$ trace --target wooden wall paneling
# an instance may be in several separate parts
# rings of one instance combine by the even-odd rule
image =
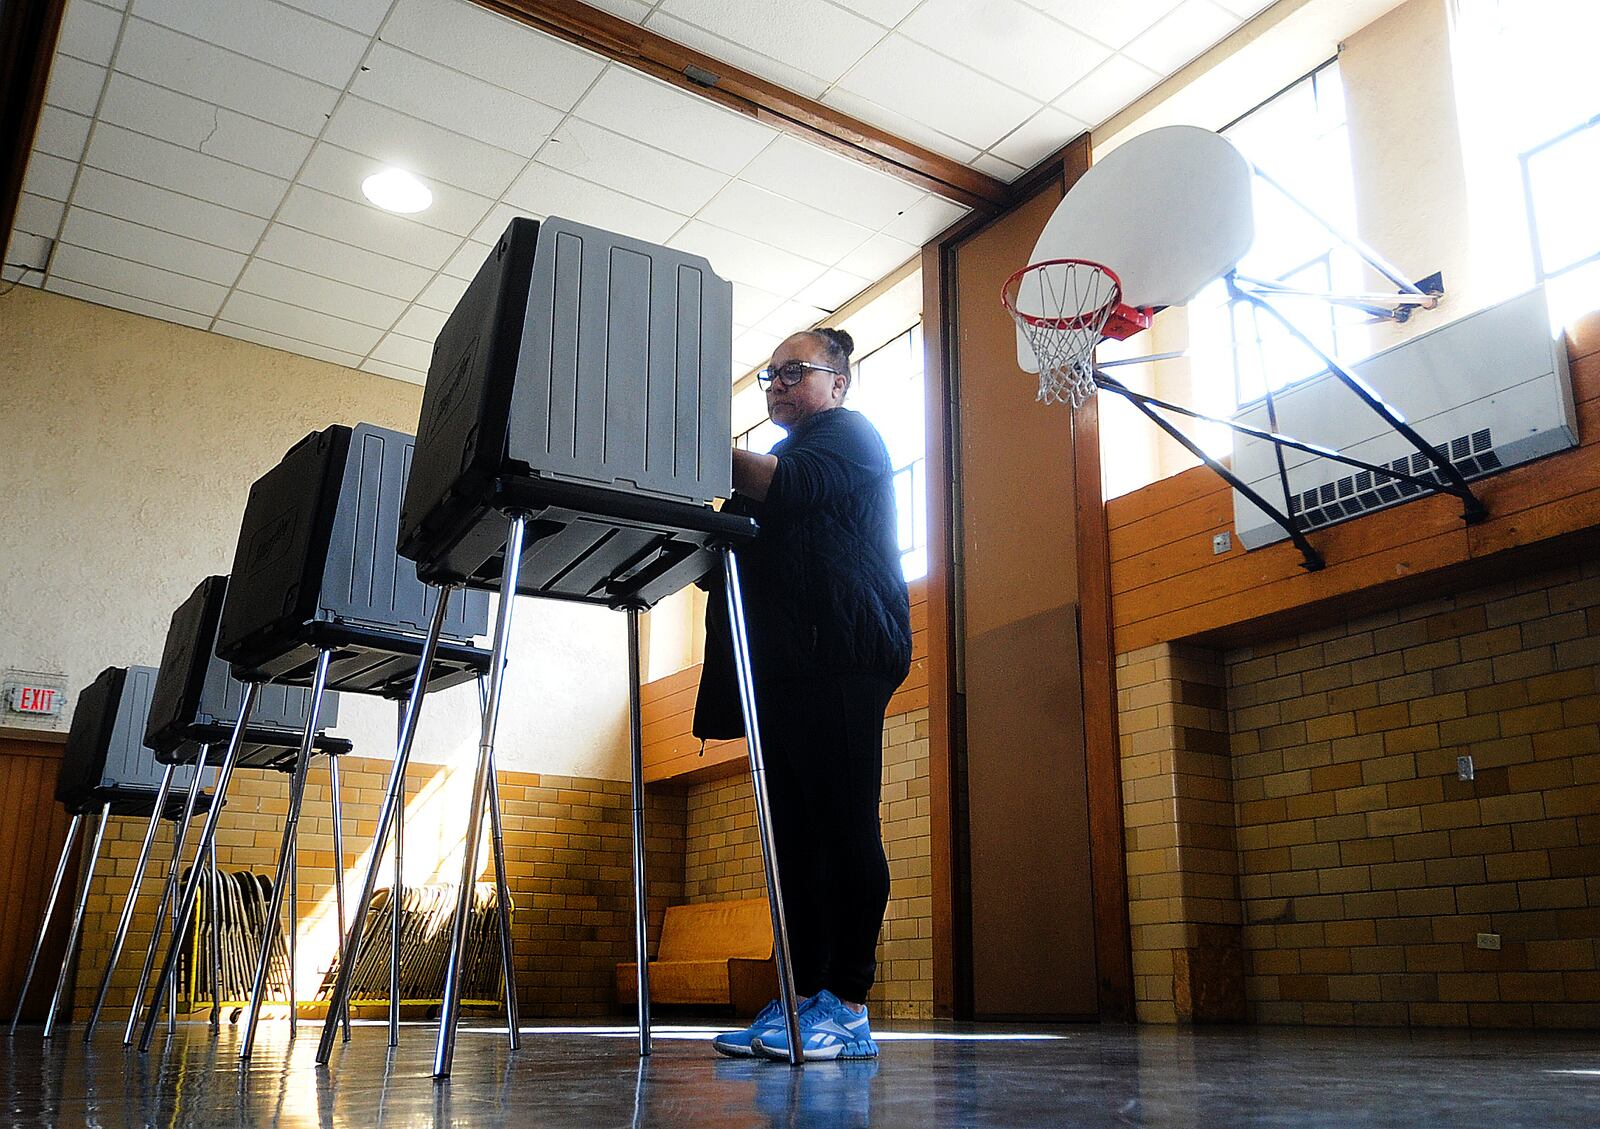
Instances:
[[[0,250],[8,246],[36,130],[66,0],[10,0],[0,4],[0,162]]]
[[[0,933],[0,1022],[9,1022],[37,933],[66,834],[69,818],[53,796],[62,746],[57,743],[0,739],[0,864],[6,868],[0,879],[0,919],[6,926]],[[56,918],[39,963],[24,1020],[30,1022],[42,1020],[60,963],[75,895],[80,850],[70,866],[56,910]]]

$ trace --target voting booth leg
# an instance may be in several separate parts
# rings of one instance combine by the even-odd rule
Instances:
[[[418,673],[407,700],[400,704],[400,720],[395,757],[375,832],[372,852],[342,951],[352,959],[341,959],[329,1001],[329,1010],[319,1042],[316,1063],[326,1065],[331,1055],[337,1013],[347,1007],[368,915],[382,861],[382,850],[392,824],[396,834],[395,899],[400,897],[404,782],[427,683],[442,632],[452,589],[443,588],[439,596],[419,660]],[[398,1044],[398,984],[399,930],[397,925],[393,934],[390,976],[390,1045]],[[393,905],[398,922],[399,901]]]
[[[330,779],[330,804],[332,823],[335,889],[339,936],[342,945],[348,934],[345,900],[343,837],[342,828],[342,802],[340,780],[339,755],[330,755],[328,759]],[[344,1041],[348,1042],[351,1036],[351,1027],[348,1004],[344,1004],[330,1014],[338,1014],[342,1020]],[[346,950],[342,950],[339,955],[340,963],[345,963]],[[350,956],[353,961],[357,955],[352,951]]]
[[[251,996],[243,1027],[239,1057],[246,1060],[250,1057],[262,1007],[265,1001],[273,940],[277,934],[285,901],[285,887],[293,896],[295,883],[297,828],[332,652],[324,650],[319,653],[313,678],[307,719],[293,775],[270,905],[264,923],[259,957],[254,975]],[[297,897],[290,897],[291,917],[288,934],[290,958],[288,995],[292,1038],[295,1003],[295,946]]]
[[[490,794],[488,798],[496,884],[498,931],[501,942],[503,994],[509,1044],[512,1050],[520,1049],[520,1023],[514,971],[514,952],[510,926],[511,920],[511,902],[505,858],[497,766],[492,748],[488,777]],[[479,678],[480,708],[486,712],[488,705],[486,679]]]
[[[58,1013],[80,939],[88,896],[110,815],[110,806],[108,802],[100,810],[96,831],[80,887],[80,892],[57,980],[42,1033],[45,1038],[51,1037],[54,1033]]]
[[[220,875],[214,842],[207,861],[208,889],[209,895],[206,913],[209,971],[212,1005],[210,1017],[210,1026],[214,1033],[219,1029],[222,1007],[220,917],[222,896]]]
[[[790,1065],[795,1066],[802,1062],[795,995],[784,911],[775,855],[775,845],[760,738],[754,680],[736,557],[732,548],[723,548],[722,553],[734,658],[752,775],[753,788],[773,932],[775,959],[788,1042]]]
[[[217,827],[224,805],[224,798],[243,743],[243,738],[259,692],[259,683],[246,683],[238,720],[231,735],[212,795],[212,800],[197,848],[197,857],[210,853],[214,849]],[[178,953],[169,947],[147,1009],[139,1043],[141,1051],[148,1051],[153,1037],[155,1021],[159,1013],[161,996],[167,984],[176,973]],[[179,916],[188,917],[193,908],[200,888],[199,874],[193,870],[176,905]],[[202,773],[196,771],[196,789]],[[134,1019],[130,1016],[130,1030]]]
[[[164,770],[151,816],[144,837],[131,882],[113,939],[106,966],[100,981],[93,1006],[84,1026],[83,1039],[84,1043],[90,1042],[109,992],[111,981],[127,937],[140,889],[151,855],[156,835],[165,812],[166,804],[176,766],[168,763]]]
[[[527,519],[520,513],[510,516],[489,676],[488,698],[482,721],[481,738],[465,835],[463,867],[454,917],[434,1065],[434,1078],[443,1079],[450,1075],[460,1006],[460,975],[463,967],[477,868],[477,848],[485,802],[492,794],[487,781],[494,764],[493,750],[505,673],[510,630]],[[514,992],[514,983],[507,990]]]
[[[399,797],[393,811],[393,874],[391,886],[391,923],[389,985],[388,1046],[395,1047],[399,1045],[399,1027],[402,996],[400,980],[404,891],[404,831],[405,815],[404,792],[404,768],[398,777]],[[405,740],[406,703],[400,703],[398,743]],[[441,607],[446,596],[443,590],[440,594]],[[374,860],[380,854],[375,843]]]
[[[628,622],[630,721],[630,750],[632,803],[633,887],[635,910],[636,984],[639,1052],[641,1056],[649,1055],[652,1049],[648,957],[646,858],[642,731],[641,668],[639,607],[629,607],[626,611]]]
[[[173,860],[164,881],[149,942],[133,997],[133,1002],[123,1034],[123,1046],[131,1044],[139,1013],[139,1007],[149,981],[169,907],[173,906],[178,893],[179,868],[177,864],[201,787],[210,746],[202,744],[175,836]]]
[[[46,904],[36,941],[31,953],[9,1028],[9,1034],[15,1036],[26,999],[65,878],[84,818],[80,813],[71,819]]]

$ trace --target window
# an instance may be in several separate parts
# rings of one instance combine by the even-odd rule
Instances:
[[[856,361],[846,405],[866,415],[884,438],[893,467],[900,551],[905,578],[909,581],[927,575],[927,541],[924,385],[922,328],[919,323]],[[734,438],[734,445],[742,450],[769,451],[785,434],[770,418]]]
[[[1552,311],[1562,322],[1593,308],[1600,293],[1600,213],[1594,206],[1594,188],[1600,178],[1600,116],[1594,117],[1520,154],[1535,280],[1548,286]]]

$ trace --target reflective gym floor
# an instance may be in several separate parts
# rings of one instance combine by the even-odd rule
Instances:
[[[87,1049],[71,1027],[43,1046],[36,1028],[20,1030],[4,1054],[5,1124],[136,1126],[564,1126],[835,1127],[1191,1126],[1559,1129],[1600,1126],[1600,1034],[1494,1034],[1382,1029],[1050,1027],[979,1025],[884,1026],[880,1061],[789,1066],[718,1058],[708,1046],[711,1027],[659,1025],[655,1053],[641,1064],[630,1027],[530,1025],[513,1059],[500,1032],[475,1022],[462,1028],[453,1079],[441,1086],[430,1077],[434,1027],[410,1023],[391,1057],[383,1024],[360,1025],[327,1072],[315,1067],[316,1026],[289,1047],[282,1024],[264,1025],[250,1067],[240,1070],[233,1030],[214,1040],[205,1024],[182,1025],[170,1042],[162,1033],[150,1057],[124,1051],[113,1031]]]

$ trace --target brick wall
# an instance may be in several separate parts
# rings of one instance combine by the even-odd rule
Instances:
[[[1265,1023],[1600,1027],[1600,678],[1600,563],[1586,562],[1225,654],[1167,643],[1121,656],[1119,681],[1133,941],[1141,1019],[1180,1020],[1214,1017],[1184,994],[1199,962],[1226,1005],[1229,931],[1240,921],[1246,1014]],[[1476,779],[1457,779],[1457,756],[1473,757]],[[1477,947],[1479,933],[1499,934],[1498,952]]]
[[[614,964],[633,958],[630,795],[628,783],[508,772],[500,774],[509,881],[515,908],[513,927],[519,997],[524,1014],[532,1016],[597,1015],[614,1009]],[[337,945],[332,833],[325,760],[314,761],[299,829],[301,953],[298,996],[310,1000]],[[412,765],[407,778],[406,881],[458,881],[472,765]],[[242,769],[235,774],[218,838],[220,866],[272,874],[287,804],[287,776]],[[106,960],[146,826],[143,820],[113,818],[88,903],[76,996],[79,1018],[87,1013]],[[683,897],[684,795],[669,788],[647,796],[647,839],[652,937],[658,935],[663,908]],[[385,762],[347,756],[342,765],[343,826],[347,896],[353,902],[362,879],[389,768]],[[124,954],[108,998],[109,1014],[126,1015],[160,892],[159,876],[170,853],[170,830],[164,830],[155,853],[157,877],[146,877]],[[490,874],[487,835],[479,850],[485,877]],[[379,885],[390,884],[387,865]]]
[[[878,949],[879,970],[872,1001],[879,1015],[898,1017],[929,1017],[932,1013],[932,939],[928,764],[928,710],[921,708],[888,717],[885,730],[882,822],[891,878],[891,893]],[[691,902],[764,895],[764,879],[754,818],[753,793],[747,771],[688,786],[683,878],[685,899]]]

